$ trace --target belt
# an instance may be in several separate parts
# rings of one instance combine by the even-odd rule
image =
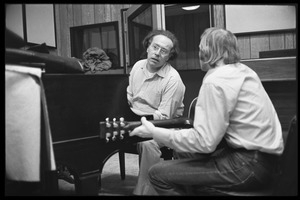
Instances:
[[[235,151],[240,152],[247,155],[247,154],[253,156],[253,155],[259,160],[261,159],[266,160],[272,162],[277,162],[279,158],[279,156],[278,155],[262,152],[258,150],[249,150],[242,148],[237,148],[239,149],[235,149]]]

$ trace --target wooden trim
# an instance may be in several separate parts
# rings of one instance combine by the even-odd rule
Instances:
[[[257,59],[245,60],[241,60],[241,64],[242,63],[248,66],[254,70],[258,75],[262,81],[279,81],[292,80],[296,80],[296,57],[282,57],[280,58],[273,58]]]
[[[213,23],[214,21],[213,25],[214,27],[225,28],[225,5],[213,5]]]
[[[246,36],[244,35],[248,36],[253,35],[270,34],[275,34],[290,33],[296,33],[296,29],[279,29],[281,30],[276,30],[260,31],[248,32],[234,33],[234,35],[238,37],[239,36]]]

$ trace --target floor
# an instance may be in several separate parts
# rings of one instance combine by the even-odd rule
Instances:
[[[134,154],[130,154],[126,153],[125,156],[125,173],[126,175],[124,180],[121,180],[120,173],[119,160],[119,156],[117,152],[107,161],[103,168],[101,182],[102,186],[99,190],[98,196],[131,196],[137,180],[138,170],[139,170],[138,165],[138,155]],[[75,189],[74,184],[71,184],[63,180],[59,180],[59,191],[62,196],[75,196]]]

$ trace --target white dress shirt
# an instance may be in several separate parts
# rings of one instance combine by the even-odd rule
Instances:
[[[167,119],[182,116],[184,107],[183,100],[185,91],[185,87],[178,72],[169,64],[167,63],[158,71],[154,73],[150,73],[146,68],[147,59],[137,61],[133,67],[130,73],[129,80],[129,85],[127,88],[127,98],[130,105],[132,111],[138,115],[153,115],[153,119]]]
[[[164,138],[154,136],[154,140],[158,142],[162,142],[167,146],[181,152],[208,153],[213,152],[224,136],[229,146],[236,148],[243,148],[251,150],[258,150],[267,153],[281,155],[284,149],[281,125],[273,105],[258,76],[252,69],[241,63],[219,66],[208,71],[203,80],[203,83],[200,89],[195,109],[194,127],[189,129],[175,130],[170,134],[165,135]]]

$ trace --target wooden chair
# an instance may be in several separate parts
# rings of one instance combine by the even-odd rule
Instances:
[[[138,154],[137,148],[137,144],[135,143],[127,143],[122,146],[119,151],[119,157],[120,169],[121,179],[124,180],[125,178],[125,153],[136,154]],[[161,158],[163,158],[165,160],[169,160],[173,158],[173,150],[167,147],[163,147],[161,148],[160,148],[162,155],[161,153]]]
[[[138,154],[137,148],[137,144],[135,143],[133,144],[127,144],[122,148],[119,151],[119,159],[120,167],[121,179],[124,180],[125,178],[125,153]],[[165,160],[171,160],[173,157],[173,150],[167,147],[163,147],[160,149],[162,153],[161,158],[163,158]]]
[[[136,144],[125,145],[120,151],[119,149],[119,159],[120,167],[121,179],[124,180],[125,178],[125,153],[138,154]],[[167,147],[163,147],[160,149],[162,153],[161,158],[163,158],[165,160],[169,160],[173,159],[173,151],[171,148]],[[194,117],[194,112],[197,99],[197,98],[198,97],[194,98],[190,104],[188,114],[188,118],[193,119]]]
[[[191,102],[189,107],[188,114],[188,118],[193,119],[194,119],[195,109],[195,108],[197,101],[198,97],[195,97]]]

